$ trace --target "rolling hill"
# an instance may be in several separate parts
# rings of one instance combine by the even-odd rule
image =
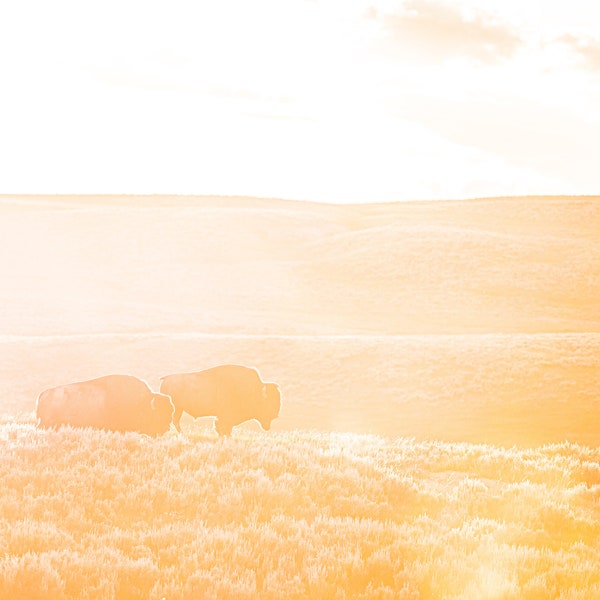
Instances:
[[[198,197],[2,196],[0,202],[0,281],[0,377],[6,389],[0,408],[4,414],[30,413],[41,388],[112,372],[132,372],[157,387],[159,377],[172,371],[197,370],[227,361],[256,365],[266,379],[281,383],[285,404],[276,429],[309,428],[512,445],[567,441],[598,444],[600,312],[600,199],[593,197],[503,198],[460,201],[337,206],[263,199]]]

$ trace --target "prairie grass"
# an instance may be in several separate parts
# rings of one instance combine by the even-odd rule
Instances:
[[[0,255],[10,256],[0,267],[0,369],[4,390],[0,402],[0,571],[0,599],[80,599],[313,598],[586,600],[600,597],[600,449],[600,399],[600,293],[600,198],[525,198],[339,207],[272,200],[164,197],[61,197],[0,198]],[[282,413],[268,436],[251,423],[235,429],[233,438],[218,441],[206,421],[183,421],[184,435],[170,433],[158,439],[88,430],[39,431],[31,422],[36,398],[41,389],[111,373],[132,373],[157,389],[160,376],[230,362],[257,366],[266,381],[277,381],[283,392]]]
[[[261,336],[156,333],[152,334],[116,334],[0,339],[0,379],[10,383],[0,401],[0,413],[30,419],[38,392],[49,387],[110,373],[130,373],[145,379],[156,390],[160,385],[159,377],[168,373],[191,371],[231,362],[257,366],[265,381],[275,381],[281,386],[283,401],[280,417],[272,423],[275,430],[314,429],[480,443],[528,446],[567,441],[588,445],[600,445],[600,333],[388,336]]]
[[[89,430],[40,431],[30,424],[8,423],[0,426],[0,548],[0,598],[135,598],[171,600],[201,598],[420,598],[584,599],[600,596],[600,450],[566,443],[527,449],[338,433],[289,431],[262,434],[237,429],[231,438],[220,440],[203,424],[188,425],[185,436],[170,433],[159,439]]]
[[[103,197],[49,196],[26,198],[0,198],[0,255],[14,258],[0,262],[0,308],[1,334],[19,335],[155,331],[277,334],[356,333],[380,334],[543,333],[599,331],[600,255],[600,197],[486,199],[481,201],[404,203],[360,206],[336,206],[274,200],[197,197]]]

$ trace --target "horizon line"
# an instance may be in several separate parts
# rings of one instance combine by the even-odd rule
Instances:
[[[469,196],[461,198],[452,197],[436,199],[429,198],[403,199],[394,200],[352,201],[348,202],[338,201],[313,200],[272,196],[261,196],[232,194],[160,193],[96,193],[92,192],[78,193],[2,193],[0,195],[0,203],[7,200],[34,199],[76,199],[99,198],[114,199],[121,198],[126,199],[143,198],[166,199],[171,198],[209,200],[245,200],[267,202],[279,202],[309,204],[331,206],[375,206],[424,203],[428,204],[439,203],[476,202],[522,200],[560,200],[573,199],[582,200],[586,199],[593,200],[600,199],[600,192],[596,194],[539,194],[484,196]]]

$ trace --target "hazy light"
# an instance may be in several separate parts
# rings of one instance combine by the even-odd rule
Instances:
[[[446,3],[421,0],[334,2],[228,2],[205,4],[181,1],[162,6],[128,0],[95,8],[64,0],[50,7],[42,2],[26,2],[1,8],[0,65],[5,91],[0,119],[4,193],[59,192],[242,194],[337,201],[363,201],[531,193],[594,193],[597,175],[586,154],[598,135],[598,84],[584,50],[595,47],[592,26],[599,9],[579,2],[576,9],[556,3],[476,2]],[[502,143],[504,120],[513,124],[511,143]],[[454,29],[462,27],[469,40],[458,45]],[[534,105],[540,117],[528,123],[528,109]],[[548,144],[547,131],[565,132]],[[525,159],[520,149],[525,139],[528,151]],[[481,120],[486,121],[485,136],[481,134]],[[462,134],[450,133],[457,123]]]

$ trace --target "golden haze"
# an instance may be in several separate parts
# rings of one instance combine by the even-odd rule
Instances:
[[[5,197],[0,198],[0,254],[13,259],[0,262],[0,371],[5,385],[0,433],[3,491],[0,495],[0,596],[71,598],[315,597],[390,598],[585,598],[598,594],[597,507],[600,461],[597,451],[600,287],[600,203],[597,198],[522,198],[359,206],[338,206],[236,198],[184,197]],[[31,423],[35,398],[40,389],[113,372],[129,372],[147,380],[156,391],[162,375],[228,362],[256,365],[265,379],[282,385],[282,410],[270,433],[261,433],[253,422],[235,429],[232,438],[218,443],[208,423],[182,420],[183,437],[171,432],[157,439],[82,430],[39,431]]]

